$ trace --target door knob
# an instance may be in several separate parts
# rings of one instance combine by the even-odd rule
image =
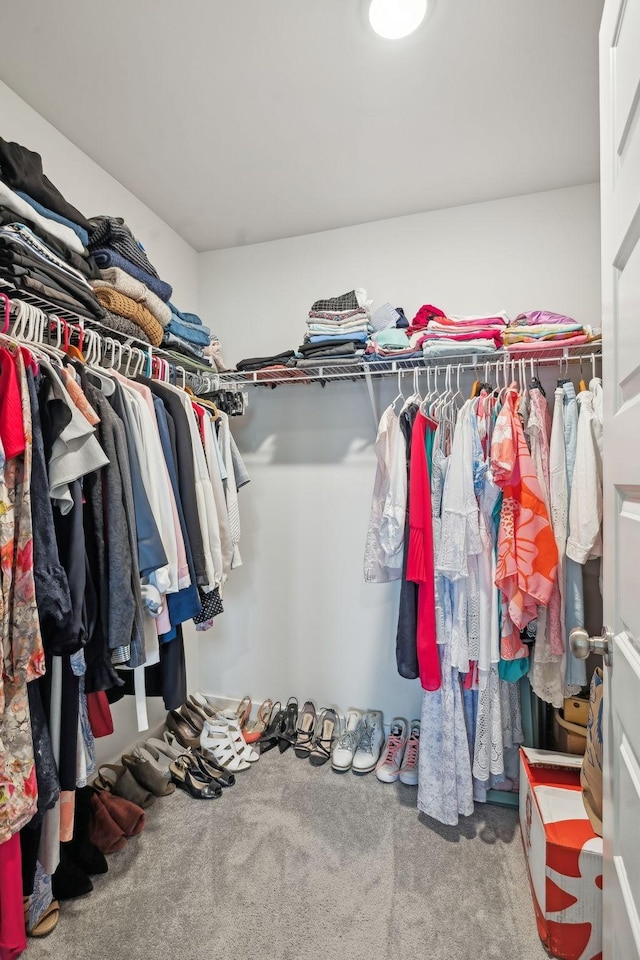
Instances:
[[[601,655],[606,665],[610,667],[612,663],[613,641],[613,632],[607,627],[603,627],[602,637],[591,637],[587,631],[582,627],[574,627],[570,633],[570,643],[573,654],[579,659],[584,660],[592,653]]]

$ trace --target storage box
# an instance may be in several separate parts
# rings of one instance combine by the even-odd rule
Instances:
[[[563,716],[566,721],[586,728],[588,724],[589,704],[589,698],[576,697],[572,698],[564,698]]]
[[[563,710],[554,709],[554,736],[555,744],[559,752],[583,756],[586,750],[586,738],[587,732],[586,727],[567,721],[563,715]]]
[[[602,942],[602,839],[594,833],[584,807],[580,785],[581,758],[573,755],[521,748],[520,823],[524,849],[540,938],[549,952],[562,960],[601,960]]]

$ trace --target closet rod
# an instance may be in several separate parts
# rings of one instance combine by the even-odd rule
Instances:
[[[320,363],[313,367],[297,368],[273,367],[255,371],[234,371],[218,374],[221,387],[230,386],[238,389],[247,385],[273,387],[279,385],[308,385],[315,382],[324,386],[327,382],[366,379],[368,384],[372,379],[379,379],[427,370],[463,372],[474,371],[480,374],[487,364],[492,369],[505,375],[512,371],[513,378],[517,380],[517,373],[523,361],[528,369],[531,363],[536,367],[544,365],[556,365],[563,366],[582,361],[598,361],[602,359],[601,340],[569,348],[558,345],[557,349],[534,349],[518,354],[503,350],[488,354],[443,355],[415,360],[390,359],[369,363],[365,361],[324,365]]]

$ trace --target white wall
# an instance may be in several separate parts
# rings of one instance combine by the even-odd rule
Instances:
[[[320,703],[382,707],[387,715],[419,716],[419,682],[400,679],[394,667],[398,585],[367,585],[362,574],[363,550],[375,470],[373,417],[363,383],[338,384],[250,389],[249,415],[233,422],[234,433],[247,462],[253,482],[241,491],[243,567],[233,572],[225,597],[226,610],[200,645],[201,684],[208,690],[234,696],[314,697]],[[310,304],[317,298],[337,295],[355,286],[364,286],[378,305],[387,300],[404,307],[410,318],[422,303],[434,303],[450,313],[473,313],[503,308],[512,313],[545,307],[599,326],[599,190],[596,184],[361,225],[309,236],[201,254],[200,304],[221,338],[228,361],[273,353],[300,344]],[[378,410],[393,397],[398,388],[389,380],[377,385]]]
[[[72,204],[87,216],[106,214],[123,217],[144,245],[151,260],[161,277],[171,283],[174,288],[173,301],[185,309],[198,311],[198,254],[154,213],[68,140],[4,84],[0,82],[0,115],[2,122],[0,133],[5,140],[14,140],[42,155],[45,173]],[[133,698],[127,697],[112,708],[115,730],[113,736],[97,741],[98,760],[114,756],[137,739]],[[187,664],[191,686],[196,685],[197,665],[197,643],[193,642],[187,645]],[[150,723],[152,727],[161,722],[165,715],[162,700],[153,698],[148,701]]]

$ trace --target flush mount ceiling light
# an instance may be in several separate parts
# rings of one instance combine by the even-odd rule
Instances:
[[[416,30],[424,20],[427,12],[427,0],[371,0],[369,7],[369,22],[374,31],[383,38],[392,40],[404,38]]]

